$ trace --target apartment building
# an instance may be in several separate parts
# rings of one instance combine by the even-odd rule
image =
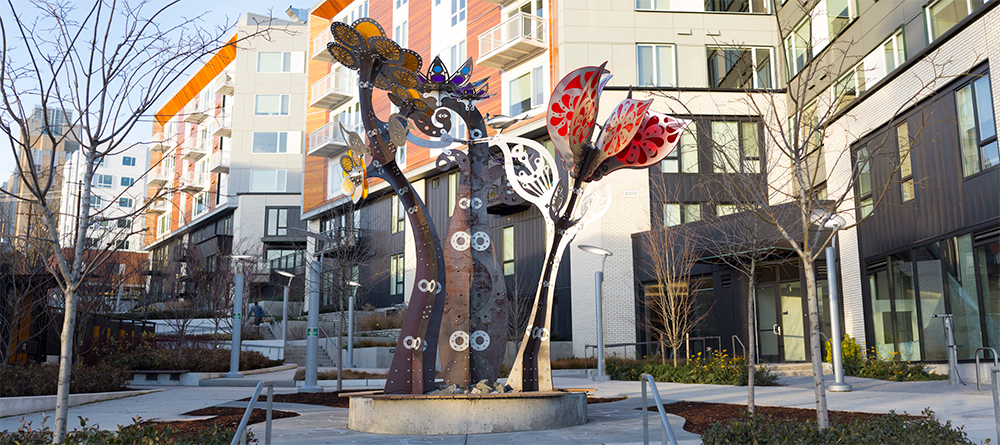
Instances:
[[[232,270],[225,265],[239,262],[249,281],[259,284],[250,299],[264,298],[281,291],[268,286],[271,264],[281,264],[281,268],[301,267],[300,257],[305,241],[287,230],[298,225],[303,181],[302,157],[304,146],[308,26],[293,14],[285,20],[247,12],[239,20],[230,45],[223,48],[193,74],[158,112],[150,149],[151,172],[147,183],[150,202],[147,208],[145,249],[151,253],[144,270],[150,276],[149,293],[163,299],[206,292],[204,287],[218,271]],[[263,260],[230,260],[231,255],[250,255]]]

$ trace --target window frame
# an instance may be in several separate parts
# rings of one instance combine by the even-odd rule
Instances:
[[[289,207],[265,207],[265,221],[264,228],[265,236],[272,237],[281,237],[288,236],[289,220]]]
[[[405,291],[405,257],[404,253],[398,253],[390,256],[390,270],[389,295],[392,296],[403,295]]]
[[[291,107],[290,104],[290,94],[254,94],[254,116],[289,116]],[[274,113],[262,112],[260,108],[261,104],[260,99],[264,97],[274,97],[278,97],[278,111]]]
[[[251,152],[254,154],[296,154],[299,152],[298,148],[299,144],[296,144],[299,132],[289,131],[253,131],[251,139]],[[276,135],[275,151],[264,151],[258,150],[258,137],[263,137],[271,134]],[[262,144],[260,148],[266,148]]]
[[[774,87],[776,77],[774,60],[774,48],[763,46],[751,46],[736,48],[727,48],[723,46],[706,45],[706,56],[709,69],[708,71],[710,88],[718,88],[722,89],[721,84],[711,77],[714,67],[712,55],[713,51],[722,52],[724,59],[728,63],[729,59],[725,54],[730,51],[749,52],[751,60],[751,77],[753,85],[752,89],[768,89]],[[769,60],[767,73],[770,77],[768,86],[763,85],[760,78],[760,71],[758,61],[758,50],[766,50],[769,54]],[[725,89],[734,89],[731,87],[725,87]],[[738,89],[746,89],[742,87],[735,87]]]
[[[126,197],[119,197],[118,202],[118,206],[121,208],[132,208],[134,204],[134,200],[132,198]],[[127,205],[122,205],[124,201]]]
[[[509,115],[513,116],[517,116],[539,107],[544,106],[546,102],[544,87],[544,75],[542,66],[535,66],[524,73],[512,79],[507,82],[508,90],[508,104]],[[529,107],[515,112],[514,107],[515,101],[514,93],[521,89],[513,87],[515,83],[520,81],[526,77],[528,81],[528,98],[517,100],[517,104],[529,103]],[[460,125],[464,125],[464,121],[459,118]],[[465,138],[465,134],[456,137]],[[457,117],[457,114],[452,115]]]
[[[123,187],[130,187],[135,183],[135,179],[130,177],[122,176],[120,178],[120,185]]]
[[[763,122],[754,120],[708,120],[712,165],[712,174],[736,174],[740,173],[763,174],[764,170],[764,152],[761,148],[763,144],[761,139],[763,133],[761,127]],[[715,140],[715,131],[713,127],[715,123],[736,124],[735,142],[738,144],[735,152],[739,160],[739,170],[730,170],[738,166],[730,164],[729,159],[723,159],[721,164],[716,156],[720,153],[719,149],[725,145]],[[747,141],[745,128],[751,125],[756,126],[756,156],[748,156],[746,142]],[[754,171],[748,171],[747,165],[755,165]]]
[[[406,212],[402,202],[398,195],[392,195],[390,204],[391,208],[390,231],[391,234],[399,233],[405,231]]]
[[[810,18],[807,16],[794,26],[791,31],[783,40],[784,58],[785,56],[786,77],[791,80],[812,61],[814,55],[813,53],[812,34]],[[798,52],[797,40],[801,37],[799,31],[804,28],[808,31],[808,38],[804,39],[806,46],[804,49],[804,60],[801,66],[798,66],[797,57],[792,56]]]
[[[265,193],[282,193],[287,191],[287,169],[251,169],[250,174],[250,192]],[[266,172],[273,172],[275,181],[273,189],[267,189],[267,190],[254,187],[254,173],[262,174]]]
[[[699,148],[697,123],[693,122],[683,132],[676,148],[660,162],[661,173],[666,174],[695,174],[699,173]],[[693,163],[687,163],[689,157],[693,157]],[[672,163],[677,168],[669,168]]]
[[[451,26],[453,27],[465,21],[467,17],[467,0],[451,0],[451,12],[450,16],[451,20]]]
[[[958,144],[960,149],[963,178],[967,178],[980,173],[997,167],[1000,162],[986,167],[985,163],[984,150],[992,145],[992,151],[1000,151],[1000,147],[997,135],[995,105],[990,78],[990,70],[987,68],[973,73],[970,78],[953,90],[955,106],[957,131],[959,137]],[[962,131],[963,119],[959,96],[962,91],[968,89],[972,110],[972,123],[975,127],[974,141],[971,147],[966,147],[961,135]],[[983,139],[982,121],[979,89],[984,83],[991,103],[986,108],[992,115],[991,119],[993,126],[992,135]],[[976,166],[969,172],[967,163],[971,149],[975,150]]]
[[[910,136],[908,121],[904,121],[894,125],[894,129],[897,149],[897,155],[900,165],[899,169],[900,183],[900,193],[901,201],[905,203],[914,200],[916,197],[914,186],[912,155],[912,144],[913,140]],[[905,136],[905,144],[903,139]],[[900,130],[905,129],[905,131]]]
[[[677,85],[678,72],[677,63],[677,46],[672,43],[636,43],[636,61],[637,85],[643,87],[675,88]],[[642,70],[640,69],[641,57],[641,51],[643,47],[652,49],[653,59],[650,66],[653,68],[653,76],[656,80],[652,83],[649,83],[642,79]],[[661,84],[660,61],[660,48],[668,48],[667,52],[670,56],[670,78],[667,84]]]
[[[448,217],[452,217],[454,215],[455,207],[457,203],[457,193],[460,179],[459,172],[452,172],[448,174],[447,182],[448,186]]]
[[[100,188],[114,188],[114,176],[112,175],[98,173],[94,173],[93,186]]]
[[[502,227],[502,266],[504,276],[512,276],[516,273],[515,264],[515,234],[514,225]]]
[[[292,59],[293,55],[293,51],[257,51],[257,58],[256,73],[291,73],[293,63]],[[261,71],[261,57],[263,54],[280,54],[281,59],[280,66],[277,70],[273,70]]]
[[[132,156],[123,156],[122,159],[122,165],[125,166],[135,166],[136,164],[136,158]]]
[[[700,202],[664,202],[662,205],[662,227],[673,227],[692,222],[700,221],[703,217],[703,210]],[[676,209],[677,220],[675,223],[671,223],[674,218],[668,218],[668,210],[673,210]]]
[[[944,1],[950,1],[948,0],[936,0],[924,5],[925,27],[926,40],[928,45],[942,36],[955,26],[960,23],[990,0],[985,0],[977,7],[973,8],[972,4],[974,0],[950,0],[954,2],[964,1],[966,4],[966,15],[956,21],[956,23],[944,30],[942,30],[940,34],[935,37],[935,30],[932,11],[931,11],[933,7],[940,4]]]
[[[855,185],[855,204],[858,222],[870,216],[874,210],[874,203],[873,198],[874,184],[872,178],[871,164],[872,158],[867,142],[852,150],[852,154],[854,159]],[[867,181],[867,191],[862,188],[864,181]]]

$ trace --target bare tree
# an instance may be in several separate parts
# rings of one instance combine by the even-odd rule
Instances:
[[[93,220],[87,207],[96,166],[106,156],[122,152],[131,146],[126,137],[149,117],[152,107],[171,90],[179,77],[225,44],[237,44],[221,40],[223,30],[206,30],[190,20],[176,26],[162,25],[166,11],[177,4],[176,0],[156,9],[143,2],[96,0],[80,8],[64,0],[39,0],[26,7],[26,3],[7,0],[8,13],[1,15],[0,87],[3,91],[3,105],[0,109],[0,128],[18,162],[15,166],[21,192],[12,196],[38,210],[42,228],[31,242],[45,254],[47,267],[55,280],[65,304],[53,443],[63,442],[66,432],[70,368],[74,359],[71,339],[76,326],[78,293],[90,274],[105,262],[115,246],[87,246],[87,229]],[[54,172],[58,165],[57,156],[50,156],[46,165],[31,152],[37,140],[44,140],[54,148],[68,139],[78,144],[84,158],[74,237],[62,236],[59,226],[58,179]],[[55,115],[74,116],[67,125],[75,129],[72,133],[53,130]],[[40,107],[41,132],[33,132],[31,106]],[[98,250],[91,262],[85,259],[84,250]],[[137,215],[146,208],[140,205]]]
[[[647,237],[642,238],[639,245],[649,259],[649,269],[656,284],[647,286],[641,303],[646,309],[648,315],[644,326],[657,338],[661,346],[661,361],[665,364],[667,347],[672,351],[674,367],[678,366],[678,350],[685,345],[686,338],[708,317],[711,308],[704,308],[697,298],[697,281],[692,279],[692,271],[699,258],[699,248],[695,232],[681,225],[682,220],[675,220],[671,212],[664,211],[664,215],[651,218],[652,228]],[[667,192],[663,186],[653,186],[654,202],[669,203],[679,202],[675,193]],[[678,204],[678,211],[683,213],[684,209]]]

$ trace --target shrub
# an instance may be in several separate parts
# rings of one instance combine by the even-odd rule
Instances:
[[[225,372],[229,370],[230,350],[210,348],[186,348],[182,350],[157,348],[151,339],[144,339],[138,342],[111,341],[88,352],[84,360],[89,363],[108,363],[116,367],[132,370],[187,370],[197,372]],[[258,351],[240,351],[240,370],[247,370],[265,368],[282,364],[282,360],[271,360]]]
[[[842,343],[843,366],[845,375],[891,381],[916,381],[939,380],[947,379],[947,375],[926,372],[924,365],[901,361],[898,353],[894,352],[892,358],[886,359],[879,356],[873,347],[869,356],[865,357],[860,346],[855,339],[849,336],[844,336]],[[832,357],[832,342],[826,341],[827,357]]]
[[[709,357],[703,357],[700,353],[688,363],[675,367],[671,364],[663,364],[653,361],[643,361],[627,360],[613,357],[606,359],[606,372],[613,380],[637,381],[642,373],[650,374],[657,381],[663,382],[716,384],[740,386],[746,386],[748,382],[748,366],[745,357],[730,357],[722,351],[716,351]],[[755,372],[755,386],[776,386],[777,376],[760,366]]]
[[[834,424],[828,429],[818,430],[815,419],[804,423],[788,420],[779,420],[761,415],[751,416],[724,424],[716,423],[702,435],[702,444],[873,444],[877,443],[932,444],[972,444],[962,427],[953,428],[949,420],[943,425],[932,418],[933,411],[925,409],[922,417],[899,416],[892,412],[887,415],[871,419],[858,420],[840,425]]]
[[[57,364],[31,364],[0,367],[0,396],[7,397],[53,395],[57,393],[58,368]],[[102,363],[94,365],[74,365],[71,371],[70,384],[70,394],[120,391],[126,389],[130,376],[129,370],[109,363]]]
[[[118,431],[104,431],[94,426],[87,425],[87,419],[80,418],[80,428],[68,432],[64,444],[94,444],[117,445],[145,444],[184,445],[223,445],[231,443],[236,429],[216,426],[196,432],[177,432],[169,427],[143,421],[137,416],[131,425],[118,427]],[[0,431],[0,443],[8,443],[24,445],[46,445],[51,443],[52,430],[44,424],[39,428],[33,429],[31,424],[24,424],[16,431]],[[248,439],[252,439],[253,434],[248,432]]]

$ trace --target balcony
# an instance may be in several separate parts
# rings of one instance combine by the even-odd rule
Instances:
[[[140,265],[140,270],[142,275],[155,276],[164,275],[166,272],[166,262],[162,260],[156,259],[145,259]]]
[[[514,2],[516,0],[480,0],[486,3],[489,3],[501,6],[505,6],[509,4]]]
[[[199,160],[207,155],[207,145],[206,141],[198,141],[196,137],[190,135],[182,144],[183,158],[192,162]]]
[[[195,101],[192,111],[189,111],[184,120],[186,122],[195,124],[199,124],[206,120],[208,116],[207,111],[203,109],[203,107]]]
[[[300,275],[304,273],[305,257],[306,252],[304,251],[298,251],[276,258],[269,260],[269,272],[283,271],[291,273],[294,275]]]
[[[165,168],[161,165],[151,170],[146,184],[151,187],[160,187],[172,183],[173,179],[173,170]]]
[[[334,41],[328,25],[313,39],[313,48],[312,59],[314,60],[332,63],[336,61],[327,49],[327,43]]]
[[[146,213],[160,214],[168,212],[171,204],[169,201],[162,199],[157,199],[150,203],[146,208]]]
[[[316,246],[316,253],[328,253],[334,251],[347,251],[357,249],[362,246],[365,233],[361,229],[345,227],[336,227],[321,233],[335,241],[328,241],[318,240]]]
[[[214,90],[215,94],[219,94],[232,96],[234,93],[234,73],[226,71],[216,78],[214,85]]]
[[[331,157],[345,151],[349,148],[346,135],[342,132],[340,122],[335,121],[327,124],[309,135],[309,144],[308,155],[314,156]],[[348,127],[350,131],[358,131],[357,126],[353,130]]]
[[[184,173],[181,179],[181,190],[190,193],[195,193],[203,191],[208,187],[209,177],[208,173],[189,171]]]
[[[216,117],[216,125],[212,136],[231,137],[232,133],[232,122],[231,115],[227,114],[221,114]]]
[[[502,70],[512,67],[529,59],[533,56],[547,49],[545,26],[545,19],[534,15],[525,13],[519,13],[479,36],[479,65]]]
[[[158,132],[153,135],[152,140],[149,146],[150,152],[162,152],[167,151],[172,148],[173,144],[172,138],[165,137],[164,132]]]
[[[230,152],[217,151],[211,154],[209,162],[210,170],[213,173],[229,173],[230,169]]]
[[[350,100],[355,96],[356,85],[356,81],[353,75],[345,73],[332,72],[311,86],[312,93],[310,106],[315,108],[328,109],[332,109],[344,104]]]

